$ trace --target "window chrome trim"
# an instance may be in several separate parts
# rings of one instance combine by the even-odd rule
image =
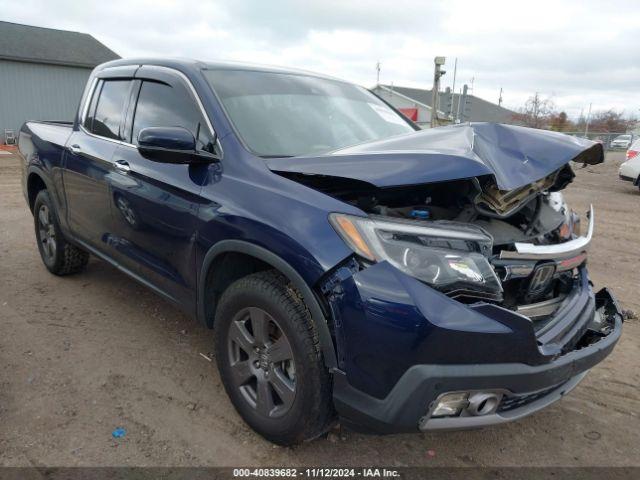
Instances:
[[[588,234],[563,243],[551,245],[535,245],[531,243],[524,243],[516,242],[515,247],[516,251],[500,251],[500,259],[529,259],[533,260],[550,259],[558,259],[569,258],[580,254],[587,251],[593,235],[595,219],[593,206],[591,205],[588,215],[589,221]]]
[[[119,140],[106,137],[94,134],[95,133],[90,132],[82,125],[78,126],[82,132],[92,137],[111,142],[124,146],[130,147],[136,149],[134,148],[138,148],[135,145]]]

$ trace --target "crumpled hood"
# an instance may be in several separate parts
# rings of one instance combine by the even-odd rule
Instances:
[[[493,175],[500,190],[511,190],[521,187],[548,175],[570,161],[592,164],[602,163],[604,156],[602,145],[588,140],[559,133],[517,126],[489,123],[473,123],[418,131],[408,134],[345,148],[320,156],[281,158],[266,159],[267,165],[272,171],[348,178],[366,182],[379,187],[409,185]]]

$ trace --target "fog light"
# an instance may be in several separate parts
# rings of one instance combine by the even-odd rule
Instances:
[[[467,408],[469,401],[468,402],[469,392],[458,392],[456,393],[449,393],[441,396],[438,400],[431,414],[431,417],[458,416],[463,409]]]

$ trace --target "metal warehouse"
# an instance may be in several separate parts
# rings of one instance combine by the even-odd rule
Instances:
[[[4,143],[4,135],[6,128],[17,132],[25,120],[72,120],[89,74],[96,65],[120,57],[115,53],[90,35],[82,33],[30,26],[0,21],[0,143]]]
[[[473,95],[469,94],[465,102],[466,106],[461,105],[463,102],[462,97],[459,93],[439,92],[439,104],[441,109],[445,109],[449,100],[453,113],[458,112],[458,117],[464,122],[470,121],[474,122],[478,121],[513,124],[517,123],[514,119],[516,112]],[[401,111],[412,120],[423,126],[428,126],[431,119],[431,113],[432,91],[430,90],[378,84],[372,89],[375,93]],[[438,117],[445,120],[449,117],[449,113],[438,111]]]

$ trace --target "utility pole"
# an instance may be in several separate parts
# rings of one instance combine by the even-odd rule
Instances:
[[[590,103],[586,120],[585,131],[585,137],[587,137],[588,133],[589,126],[590,120],[591,111],[592,107],[592,103]]]
[[[498,102],[498,105],[501,106],[503,101],[502,95],[503,91],[503,88],[501,86],[500,91]]]
[[[460,101],[460,103],[463,105],[458,109],[461,110],[459,119],[464,123],[466,117],[467,119],[469,115],[469,105],[470,103],[468,97],[468,93],[469,87],[465,83],[462,90],[462,95]]]
[[[434,57],[434,80],[432,92],[432,101],[431,122],[430,124],[432,128],[438,126],[438,112],[440,79],[447,71],[440,69],[445,63],[445,57],[441,56]]]
[[[449,100],[451,104],[451,112],[453,112],[453,105],[455,94],[456,75],[457,73],[457,56],[454,61],[454,66],[453,81],[451,89],[451,99]],[[451,114],[450,117],[453,119]]]
[[[446,87],[445,92],[445,105],[443,110],[446,115],[447,119],[450,120],[454,117],[452,117],[453,109],[453,96],[452,92],[451,87]]]
[[[381,64],[379,60],[376,65],[376,70],[377,74],[376,85],[379,85],[380,83],[380,76]]]

